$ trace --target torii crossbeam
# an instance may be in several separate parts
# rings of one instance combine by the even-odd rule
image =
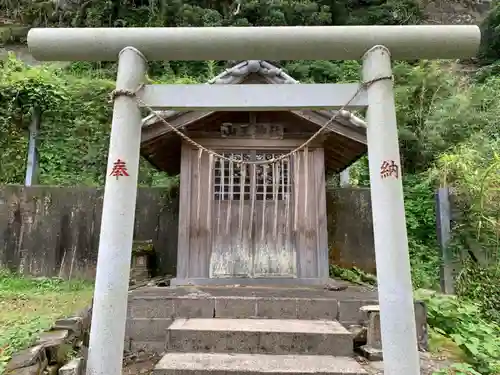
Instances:
[[[303,85],[278,87],[271,85],[253,88],[235,87],[141,86],[145,77],[146,60],[233,60],[257,59],[278,60],[338,60],[363,59],[363,80],[372,84],[360,88],[362,92],[350,107],[367,107],[367,134],[375,246],[385,375],[419,375],[419,363],[404,207],[393,87],[391,59],[453,59],[474,57],[481,41],[478,26],[433,26],[347,26],[287,27],[125,28],[31,29],[28,35],[28,46],[35,59],[43,61],[119,61],[116,91],[135,94],[117,96],[114,105],[99,249],[87,375],[117,375],[121,373],[136,194],[141,132],[141,114],[138,102],[157,108],[189,109],[193,108],[237,110],[243,107],[252,110],[328,107],[333,108],[345,107],[347,97],[361,87],[348,85]],[[129,177],[117,179],[114,167],[118,161],[127,163]]]

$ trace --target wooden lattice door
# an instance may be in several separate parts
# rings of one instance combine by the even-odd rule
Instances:
[[[294,277],[296,273],[296,252],[292,234],[292,213],[293,209],[292,178],[289,159],[284,159],[274,164],[258,165],[233,163],[223,159],[215,159],[213,174],[214,191],[212,209],[212,246],[210,270],[210,277]],[[269,160],[279,155],[279,153],[255,151],[249,152],[224,152],[224,156],[233,160]]]

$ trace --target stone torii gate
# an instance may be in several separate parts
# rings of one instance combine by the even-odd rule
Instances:
[[[419,365],[402,186],[391,64],[391,58],[400,60],[469,58],[475,56],[480,42],[480,29],[474,26],[320,26],[304,27],[117,28],[31,29],[28,35],[28,46],[35,59],[42,61],[119,61],[103,208],[87,375],[117,375],[121,373],[129,276],[137,185],[141,123],[140,104],[152,109],[199,110],[290,110],[302,108],[367,108],[367,136],[376,257],[385,375],[419,375]],[[144,85],[147,60],[238,60],[255,59],[278,60],[299,60],[304,58],[319,60],[336,60],[363,59],[363,81],[368,84],[354,85],[323,84],[319,85]],[[127,162],[128,177],[118,178],[111,172],[119,161]]]

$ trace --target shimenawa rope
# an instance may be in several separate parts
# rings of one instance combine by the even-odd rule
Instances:
[[[192,139],[167,121],[159,114],[150,107],[141,99],[136,94],[145,86],[142,83],[136,90],[122,89],[116,89],[111,92],[110,97],[110,102],[113,102],[118,96],[126,96],[131,98],[135,98],[139,105],[145,108],[178,135],[194,147],[218,158],[238,165],[271,165],[279,162],[292,156],[306,147],[324,131],[339,115],[346,108],[352,103],[359,93],[366,89],[374,83],[384,80],[392,80],[394,76],[382,76],[362,83],[354,95],[337,111],[333,115],[324,125],[307,140],[302,144],[291,151],[269,160],[255,161],[250,161],[238,160],[227,157],[205,147]]]

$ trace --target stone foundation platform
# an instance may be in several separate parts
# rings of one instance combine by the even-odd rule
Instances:
[[[221,285],[155,287],[142,287],[129,292],[128,315],[125,342],[125,349],[135,351],[141,349],[159,354],[166,353],[155,369],[154,374],[171,375],[219,374],[308,373],[300,363],[304,361],[317,364],[311,367],[311,372],[318,372],[326,375],[345,374],[367,374],[353,358],[359,330],[364,331],[365,343],[367,337],[374,342],[378,342],[379,330],[372,329],[373,311],[378,303],[376,289],[332,280],[327,286],[295,286],[273,285],[261,286]],[[426,332],[425,308],[416,302],[418,332]]]

